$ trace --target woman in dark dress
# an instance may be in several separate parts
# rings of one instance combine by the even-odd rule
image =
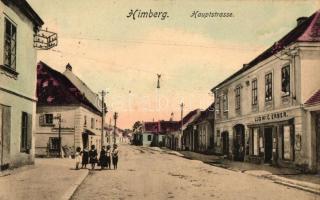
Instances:
[[[99,158],[101,169],[103,169],[107,166],[107,162],[106,153],[105,146],[102,146],[102,149],[100,153],[100,158]]]
[[[91,164],[92,169],[94,170],[95,166],[95,165],[97,162],[97,154],[98,156],[97,151],[95,148],[95,145],[91,145],[91,150],[89,152],[89,159],[91,160],[89,160]]]
[[[82,155],[82,164],[81,168],[86,168],[86,166],[89,162],[89,151],[87,147],[85,147],[81,153]]]
[[[113,145],[112,156],[112,160],[114,168],[115,169],[117,169],[118,159],[118,151],[117,144],[115,144]]]

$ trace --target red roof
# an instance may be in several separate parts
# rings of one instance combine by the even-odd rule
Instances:
[[[176,131],[180,129],[180,122],[178,121],[161,121],[157,122],[144,122],[144,131],[156,134],[158,133],[161,134],[165,134],[172,131]]]
[[[320,89],[310,97],[310,98],[304,103],[308,105],[312,105],[319,104],[320,102]]]
[[[37,66],[37,85],[36,92],[38,100],[37,105],[42,106],[57,106],[78,104],[84,106],[90,110],[100,115],[101,115],[101,111],[96,108],[86,97],[85,95],[80,92],[80,91],[69,79],[59,72],[53,69],[43,62],[39,62]]]
[[[319,10],[306,19],[305,21],[298,25],[273,45],[258,56],[246,65],[226,79],[213,88],[212,91],[216,88],[220,86],[251,68],[275,54],[279,52],[288,46],[295,42],[319,42],[320,40],[320,10]]]

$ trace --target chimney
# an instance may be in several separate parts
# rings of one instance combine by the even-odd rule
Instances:
[[[300,17],[298,18],[297,18],[296,22],[297,20],[297,26],[298,26],[308,19],[308,17]]]
[[[72,71],[72,67],[69,62],[66,66],[66,70]]]

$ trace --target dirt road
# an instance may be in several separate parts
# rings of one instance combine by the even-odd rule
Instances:
[[[292,200],[296,199],[303,200],[315,200],[320,198],[317,195],[274,183],[267,179],[259,178],[245,174],[224,169],[208,165],[198,161],[183,158],[163,152],[141,147],[125,145],[119,147],[120,153],[120,157],[118,170],[92,171],[73,196],[73,200],[116,199],[137,199],[135,200],[148,199],[152,200],[159,199],[189,199],[198,199],[249,200],[253,199],[270,200],[285,199]]]

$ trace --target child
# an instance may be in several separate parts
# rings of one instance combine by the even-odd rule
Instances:
[[[80,168],[86,168],[87,163],[88,165],[89,159],[89,151],[87,147],[86,146],[82,152],[82,167]]]
[[[114,168],[115,171],[117,169],[118,157],[118,153],[117,144],[115,144],[113,145],[112,156],[112,160]]]
[[[107,166],[107,162],[106,153],[105,146],[102,146],[102,149],[100,153],[100,157],[99,161],[100,161],[101,170],[105,168]]]
[[[76,170],[79,170],[79,166],[81,158],[81,149],[82,148],[78,147],[77,146],[75,156],[76,166]]]
[[[95,164],[96,164],[98,160],[97,159],[97,154],[98,156],[97,151],[95,148],[95,145],[91,145],[91,150],[89,152],[89,157],[92,169],[93,171],[95,168]]]
[[[111,146],[109,145],[107,145],[106,155],[107,167],[109,169],[111,169]]]

